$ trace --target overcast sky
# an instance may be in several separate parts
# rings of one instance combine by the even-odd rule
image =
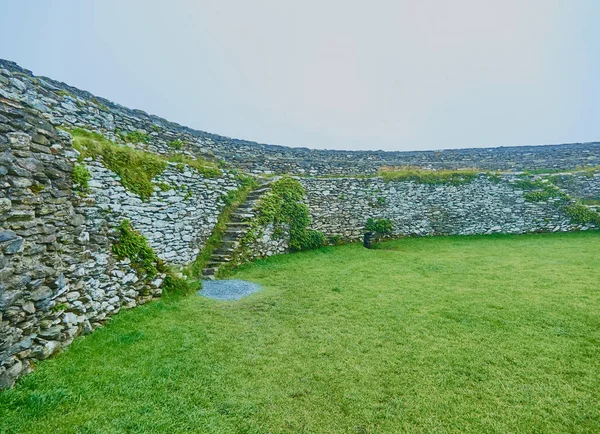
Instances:
[[[52,0],[0,0],[0,57],[14,61],[38,75],[46,75],[132,108],[139,108],[181,124],[222,135],[267,143],[319,148],[408,150],[600,141],[600,0],[437,0],[343,1],[221,0]]]

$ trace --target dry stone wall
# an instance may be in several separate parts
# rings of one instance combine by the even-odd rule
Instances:
[[[552,176],[552,182],[572,196],[577,198],[597,201],[600,205],[600,170],[598,171],[594,171],[558,174]]]
[[[110,252],[116,235],[104,217],[90,212],[95,206],[94,198],[79,198],[73,193],[72,178],[73,165],[69,156],[73,152],[70,142],[57,134],[56,130],[37,113],[14,102],[0,99],[0,227],[0,388],[10,387],[19,376],[30,371],[37,362],[51,356],[69,344],[77,335],[89,332],[124,307],[132,307],[145,302],[160,294],[160,276],[153,282],[142,281],[127,260],[119,261]]]
[[[393,236],[458,235],[505,233],[515,234],[542,231],[588,230],[591,226],[574,224],[558,205],[561,199],[551,199],[545,202],[530,202],[525,199],[524,191],[511,184],[518,179],[515,175],[506,175],[500,180],[494,180],[482,173],[475,181],[461,185],[429,185],[416,183],[412,181],[396,182],[386,182],[380,178],[300,178],[307,192],[307,201],[313,221],[312,228],[323,232],[328,236],[340,236],[345,240],[355,241],[361,238],[367,218],[385,218],[392,221],[394,229]],[[598,188],[600,177],[588,178],[580,174],[582,180],[593,182],[594,188]]]
[[[228,162],[233,166],[254,173],[289,173],[301,175],[372,175],[382,166],[394,166],[409,165],[436,169],[474,167],[484,170],[574,169],[578,167],[600,165],[600,142],[541,146],[529,146],[433,151],[406,152],[318,150],[261,144],[249,141],[230,138],[188,128],[142,111],[129,109],[63,83],[44,77],[36,77],[30,72],[9,61],[0,59],[0,96],[25,102],[42,112],[47,119],[56,125],[81,126],[98,130],[109,137],[118,130],[126,132],[139,130],[151,135],[151,142],[145,145],[151,151],[160,153],[169,152],[168,143],[176,139],[182,140],[186,144],[184,150],[193,154],[199,154]]]
[[[194,261],[196,257],[213,231],[220,213],[225,206],[224,197],[228,191],[239,189],[240,183],[234,174],[225,172],[218,178],[207,178],[187,166],[180,170],[177,165],[170,163],[165,171],[154,180],[164,188],[155,187],[155,192],[147,201],[143,201],[139,196],[126,190],[122,185],[117,175],[104,167],[98,161],[87,161],[86,165],[91,175],[89,196],[95,200],[95,204],[87,213],[104,217],[109,225],[115,226],[124,219],[130,220],[134,228],[143,234],[159,257],[172,264],[187,265]]]

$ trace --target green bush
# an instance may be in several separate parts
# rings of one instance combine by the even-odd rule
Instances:
[[[392,222],[388,219],[383,218],[376,220],[370,217],[365,224],[365,231],[374,233],[379,235],[383,235],[392,233],[393,227]]]
[[[119,132],[119,137],[120,135],[121,139],[127,143],[149,143],[151,137],[147,134],[139,131],[132,131],[127,133]]]
[[[305,191],[300,182],[287,175],[274,182],[271,188],[271,194],[262,199],[258,208],[259,212],[258,225],[267,225],[272,223],[277,227],[288,225],[290,235],[289,246],[291,251],[296,251],[307,250],[323,246],[325,243],[325,237],[321,232],[308,230],[311,220],[308,208],[302,201],[305,195]]]
[[[584,205],[580,203],[576,203],[567,205],[562,208],[565,213],[570,217],[572,222],[575,223],[587,225],[588,224],[593,224],[600,228],[600,214],[592,210]]]
[[[118,228],[119,234],[119,238],[117,242],[113,244],[112,249],[113,253],[120,259],[130,258],[132,266],[137,272],[140,277],[152,278],[156,276],[163,263],[158,258],[153,250],[149,245],[145,237],[133,228],[130,221],[126,219],[120,223]]]
[[[176,150],[180,150],[183,148],[184,142],[178,139],[177,139],[168,143],[168,146]]]
[[[74,191],[78,193],[86,193],[89,189],[89,182],[91,178],[91,174],[85,165],[81,164],[75,164],[72,174],[72,177],[74,185]]]
[[[315,249],[321,247],[325,245],[325,237],[323,233],[319,231],[311,230],[305,230],[297,235],[294,244],[290,241],[290,248],[293,248],[295,250],[310,250]]]
[[[190,294],[199,289],[201,285],[200,281],[196,281],[192,282],[190,280],[179,277],[172,271],[168,271],[161,286],[163,294],[167,296],[178,295],[186,295]]]
[[[343,240],[341,235],[333,235],[329,237],[327,241],[329,245],[338,245],[342,244]]]

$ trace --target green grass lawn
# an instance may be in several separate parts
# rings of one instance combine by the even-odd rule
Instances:
[[[273,258],[240,268],[234,276],[262,283],[266,289],[238,302],[219,302],[194,296],[155,302],[117,316],[108,326],[74,343],[66,353],[41,364],[35,373],[22,379],[15,389],[0,393],[0,433],[188,433],[239,433],[556,432],[600,432],[600,232],[517,236],[461,237],[405,239],[381,244],[369,251],[356,244]]]

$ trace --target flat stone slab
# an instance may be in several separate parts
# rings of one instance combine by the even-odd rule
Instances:
[[[252,282],[241,280],[202,280],[202,288],[197,294],[209,298],[220,300],[238,300],[262,289],[260,285]]]

